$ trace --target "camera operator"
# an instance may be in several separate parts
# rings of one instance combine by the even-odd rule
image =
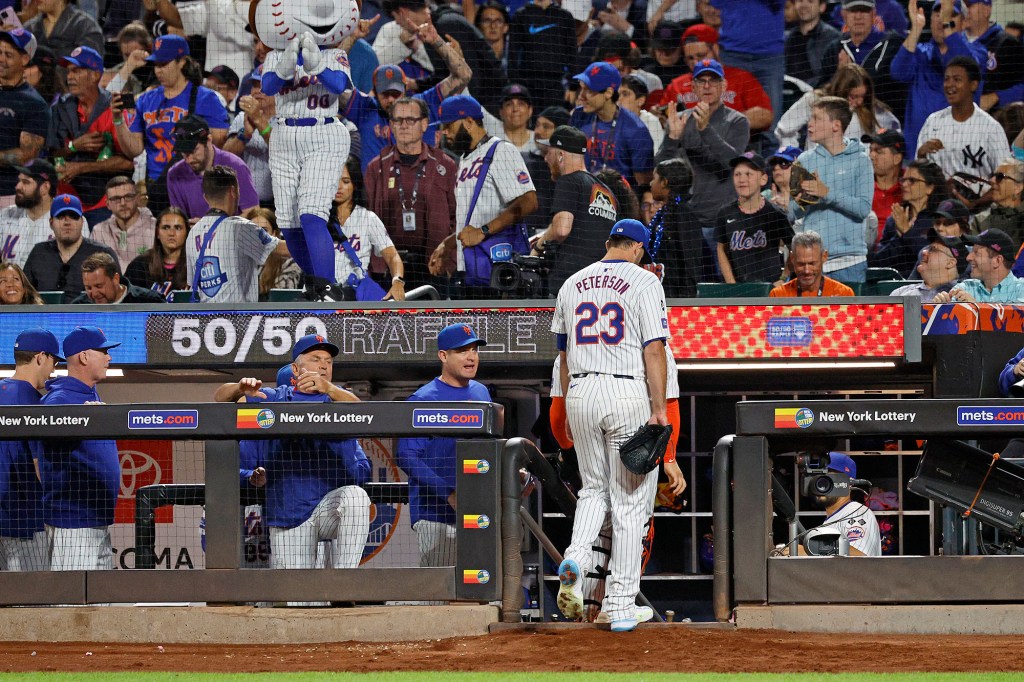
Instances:
[[[618,206],[612,190],[586,170],[585,157],[587,146],[587,137],[577,128],[563,125],[554,130],[546,148],[545,159],[556,182],[552,199],[551,222],[548,228],[536,237],[532,245],[532,255],[542,255],[550,242],[559,244],[557,256],[549,263],[548,292],[556,294],[566,279],[587,265],[601,259],[605,251],[604,240],[616,221]]]
[[[852,482],[845,490],[846,494],[840,497],[824,496],[813,496],[814,505],[825,508],[827,516],[824,523],[804,534],[809,535],[818,529],[833,528],[849,541],[849,556],[881,556],[881,541],[878,523],[872,511],[864,505],[851,499]],[[852,458],[845,454],[836,452],[830,452],[826,470],[848,475],[850,479],[856,479],[857,473],[856,465]],[[809,555],[801,542],[798,553],[802,556]],[[805,469],[803,477],[815,474]],[[790,548],[786,547],[782,553],[788,556]]]

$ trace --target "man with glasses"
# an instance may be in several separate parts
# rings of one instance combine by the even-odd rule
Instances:
[[[455,189],[457,165],[448,155],[424,142],[429,120],[428,104],[422,99],[403,97],[394,103],[390,122],[395,144],[384,147],[380,155],[372,160],[364,177],[369,209],[381,219],[396,248],[402,252],[407,290],[429,283],[439,284],[428,273],[427,264],[430,255],[444,239],[454,231],[456,210]],[[454,251],[448,268],[454,269]]]
[[[654,164],[653,142],[645,124],[633,113],[617,104],[618,90],[621,84],[621,76],[618,70],[608,62],[593,62],[582,72],[572,77],[580,86],[576,107],[570,118],[570,125],[582,131],[587,137],[587,170],[594,173],[609,167],[622,174],[631,185],[645,184],[651,181]]]
[[[950,292],[937,294],[933,301],[937,303],[955,302],[980,303],[1017,303],[1024,302],[1024,279],[1017,278],[1011,271],[1017,251],[1017,244],[1004,232],[997,229],[989,229],[976,236],[970,235],[965,236],[964,241],[974,246],[967,259],[971,265],[973,278],[964,281],[954,287]]]
[[[33,460],[38,454],[37,441],[13,440],[0,442],[0,571],[35,571],[50,570],[49,555],[42,511],[42,489]],[[42,391],[57,362],[63,362],[57,339],[50,331],[38,327],[21,331],[14,344],[15,371],[10,378],[0,379],[0,405],[39,405]]]
[[[891,292],[890,296],[919,296],[922,303],[931,303],[939,293],[948,292],[968,270],[968,248],[959,237],[944,236],[935,228],[930,228],[928,234],[929,244],[922,250],[920,260],[915,270],[921,276],[922,281],[904,285]]]
[[[109,529],[114,520],[114,511],[120,489],[121,473],[117,443],[113,440],[80,440],[68,438],[48,442],[38,455],[39,473],[43,491],[43,517],[51,551],[51,570],[93,570],[114,568],[114,556]],[[108,341],[102,329],[92,326],[79,326],[67,335],[63,342],[64,355],[67,359],[67,375],[47,382],[48,394],[40,400],[42,405],[81,405],[102,403],[95,386],[105,379],[111,359],[109,351],[121,344]]]
[[[120,175],[109,180],[106,185],[106,193],[107,205],[112,214],[110,218],[94,226],[91,235],[93,240],[108,247],[116,254],[122,272],[134,258],[142,254],[153,245],[154,241],[156,221],[151,211],[147,208],[139,206],[136,185],[128,176]]]
[[[992,206],[985,212],[977,215],[975,223],[981,231],[993,228],[999,229],[1010,235],[1018,243],[1024,240],[1024,206],[1022,206],[1022,192],[1024,192],[1024,162],[1013,158],[1008,158],[1003,160],[989,178],[989,182],[992,188]]]

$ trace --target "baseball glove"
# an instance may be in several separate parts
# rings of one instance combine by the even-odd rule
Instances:
[[[815,204],[820,201],[820,197],[806,193],[802,188],[802,183],[806,181],[814,180],[814,175],[798,162],[794,162],[791,167],[790,184],[790,193],[801,206],[806,206]]]
[[[634,435],[621,445],[619,455],[624,466],[630,471],[639,475],[644,475],[657,468],[663,457],[670,439],[672,431],[671,425],[646,424],[640,427]]]

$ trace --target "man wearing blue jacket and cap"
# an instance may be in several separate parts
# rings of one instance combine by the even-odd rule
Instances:
[[[452,566],[455,560],[456,456],[456,439],[436,437],[400,439],[397,450],[397,463],[408,474],[412,528],[417,533],[421,567]],[[479,347],[486,345],[486,341],[479,338],[470,326],[463,324],[451,324],[442,329],[437,338],[441,374],[409,397],[408,401],[474,401],[491,402],[491,396],[484,385],[474,380],[479,367]]]
[[[361,486],[371,478],[371,464],[356,439],[311,438],[240,440],[241,484],[267,488],[265,518],[270,530],[272,568],[313,568],[320,540],[334,540],[333,568],[357,568],[367,539],[370,521],[370,499]],[[314,334],[301,337],[293,346],[291,371],[295,377],[272,388],[263,388],[260,380],[252,378],[222,385],[214,394],[218,402],[268,403],[279,402],[356,402],[358,397],[332,384],[334,358],[340,349],[323,336]]]
[[[0,571],[36,571],[49,570],[49,555],[42,511],[42,489],[33,460],[37,456],[39,443],[35,441],[17,440],[13,441],[0,441]],[[56,337],[46,329],[33,328],[21,331],[14,344],[15,371],[12,377],[0,380],[0,405],[35,405],[40,403],[40,393],[58,361],[63,362]]]
[[[44,441],[38,459],[43,492],[43,514],[51,551],[51,570],[90,570],[115,568],[109,528],[114,521],[114,511],[120,489],[121,475],[118,451],[114,440],[68,440]],[[62,342],[68,375],[48,381],[45,386],[49,391],[40,403],[46,405],[65,405],[98,404],[102,402],[95,386],[105,379],[111,358],[109,352],[121,343],[108,341],[102,329],[92,326],[80,326],[71,331]]]

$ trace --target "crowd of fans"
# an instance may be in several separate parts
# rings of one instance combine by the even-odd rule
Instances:
[[[353,88],[342,95],[337,117],[350,130],[351,152],[329,213],[338,282],[368,272],[389,299],[403,300],[408,290],[430,284],[445,298],[547,297],[603,243],[606,221],[635,217],[651,227],[650,261],[670,297],[697,296],[701,283],[765,283],[779,295],[855,294],[876,278],[909,280],[895,292],[931,300],[1024,302],[1024,259],[1017,256],[1024,238],[1024,25],[992,21],[1001,0],[545,0],[436,4],[431,0],[363,0],[358,28],[337,46],[348,53]],[[15,0],[0,34],[0,303],[173,301],[188,287],[188,232],[209,210],[202,179],[212,169],[235,176],[238,213],[279,238],[270,160],[277,117],[274,98],[262,92],[262,65],[270,51],[250,25],[249,0]],[[518,276],[480,281],[468,252],[495,234],[519,235],[525,240],[492,260],[509,260]],[[303,273],[281,249],[271,249],[258,280],[261,300],[275,289],[302,289]]]

